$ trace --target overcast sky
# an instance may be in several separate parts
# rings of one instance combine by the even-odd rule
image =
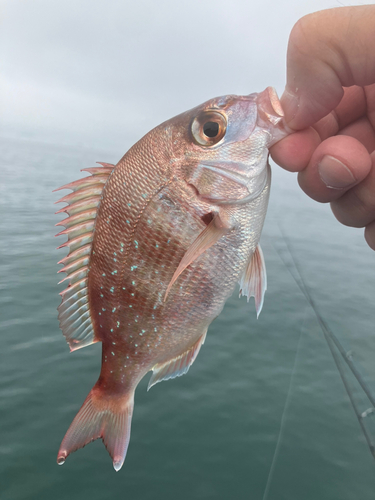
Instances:
[[[2,0],[1,6],[0,46],[1,136],[20,136],[64,144],[82,144],[100,149],[117,148],[122,155],[129,146],[155,125],[212,97],[229,93],[246,94],[274,85],[281,94],[285,81],[285,58],[289,33],[295,22],[308,12],[351,4],[343,0],[199,0],[124,0],[120,1],[78,0]],[[373,2],[353,1],[354,5]]]

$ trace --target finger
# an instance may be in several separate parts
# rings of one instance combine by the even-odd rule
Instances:
[[[339,129],[341,129],[365,115],[367,111],[367,105],[365,92],[363,87],[355,86],[344,88],[344,95],[340,102],[334,111],[338,123]]]
[[[366,226],[364,235],[367,243],[374,251],[375,249],[375,221],[372,222]]]
[[[346,7],[317,12],[301,18],[294,27],[290,35],[287,58],[287,81],[286,88],[281,100],[288,124],[292,128],[298,130],[308,127],[325,116],[339,104],[344,94],[343,87],[349,87],[353,85],[365,86],[375,83],[375,53],[373,49],[375,41],[374,29],[375,19],[375,5],[354,7]]]
[[[335,216],[342,224],[354,227],[363,227],[372,223],[375,219],[375,152],[370,157],[372,161],[372,168],[366,178],[358,185],[351,189],[340,198],[331,203],[332,210]]]
[[[371,169],[372,161],[369,154],[364,146],[354,138],[343,136],[336,136],[327,139],[320,144],[314,152],[306,169],[300,172],[298,177],[298,181],[301,187],[307,195],[319,202],[327,202],[335,200],[343,196],[346,191],[362,181],[369,173]]]
[[[338,135],[344,135],[352,137],[356,139],[363,144],[366,149],[370,153],[375,150],[375,132],[367,117],[363,117],[356,121],[357,122],[352,123],[340,131]]]
[[[370,122],[373,128],[375,129],[375,84],[368,86],[364,89],[367,108],[367,115]]]
[[[347,126],[365,116],[367,111],[366,104],[366,97],[363,87],[353,86],[354,87],[344,88],[344,95],[337,107],[327,115],[314,124],[313,127],[318,132],[321,139],[323,140],[338,133]]]
[[[290,135],[277,143],[270,149],[270,153],[274,161],[279,165],[288,171],[295,172],[303,170],[307,166],[314,151],[320,143],[319,135],[313,128],[309,128]]]

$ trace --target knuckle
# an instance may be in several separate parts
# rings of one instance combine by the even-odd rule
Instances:
[[[345,225],[358,228],[363,227],[370,223],[375,217],[375,194],[353,188],[340,198],[337,200],[331,203],[331,208],[338,221]]]

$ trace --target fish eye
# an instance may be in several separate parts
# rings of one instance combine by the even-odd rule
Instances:
[[[191,131],[194,139],[197,144],[208,147],[215,145],[222,140],[226,132],[227,122],[225,116],[221,113],[209,110],[201,113],[192,121]]]
[[[219,124],[215,122],[209,121],[203,125],[203,134],[210,138],[213,138],[217,136],[219,132]]]

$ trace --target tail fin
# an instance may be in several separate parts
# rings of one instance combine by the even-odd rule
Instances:
[[[71,424],[60,446],[57,459],[57,464],[62,465],[69,454],[83,447],[90,442],[101,437],[113,461],[113,466],[116,471],[120,470],[123,464],[125,459],[130,437],[131,421],[134,403],[134,391],[123,395],[108,395],[104,394],[102,389],[96,385],[90,392],[81,408]]]

